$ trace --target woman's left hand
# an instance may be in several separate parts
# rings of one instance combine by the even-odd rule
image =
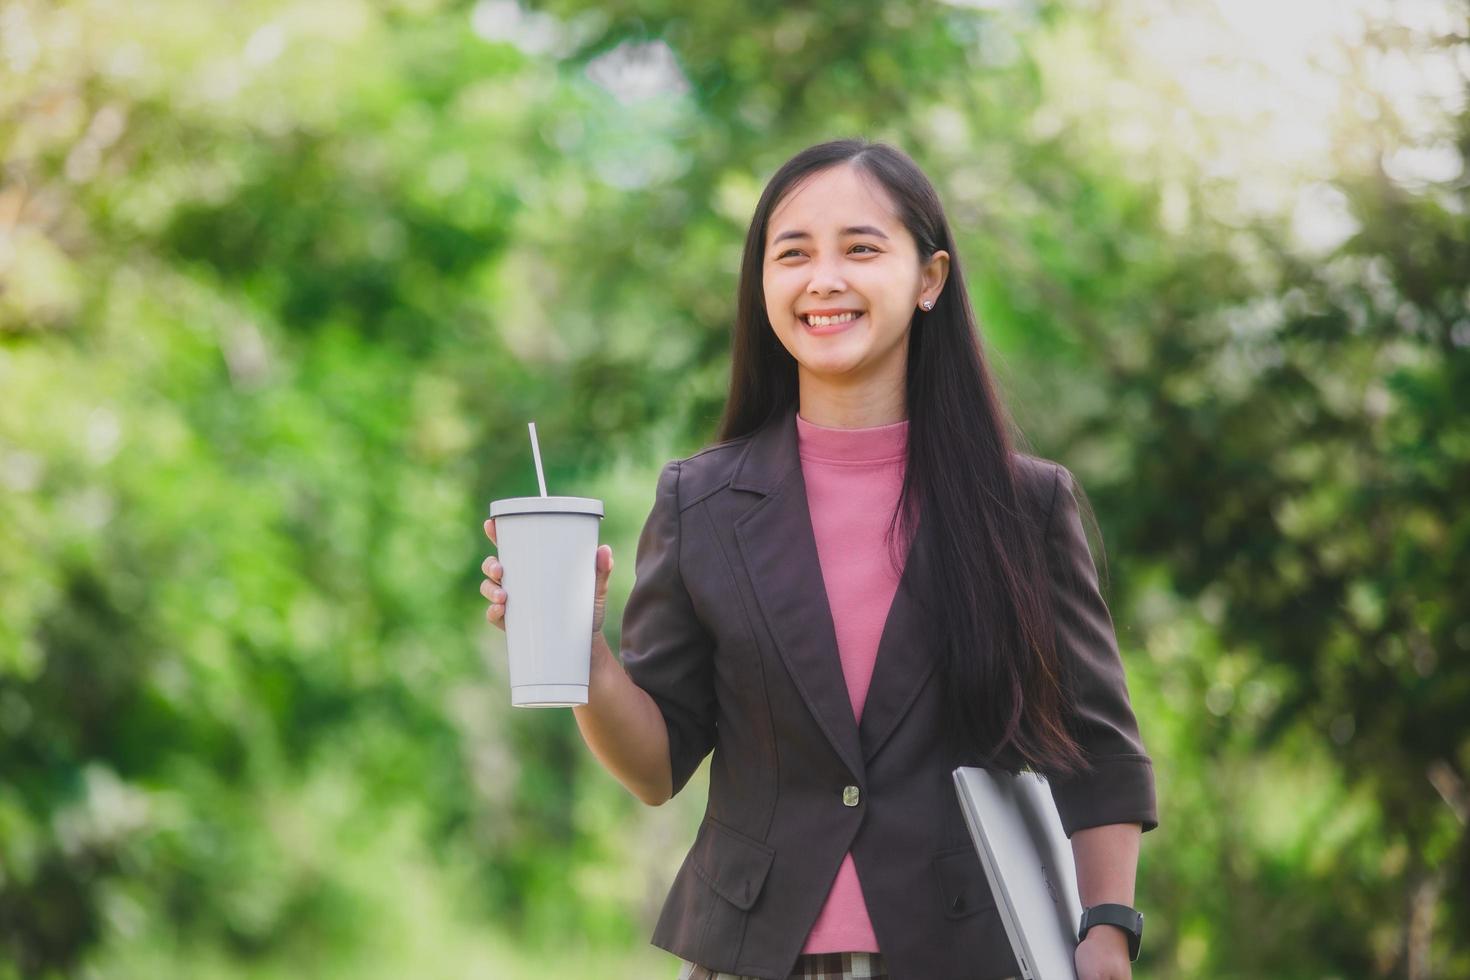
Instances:
[[[1089,930],[1085,939],[1078,945],[1075,955],[1075,962],[1078,980],[1131,980],[1131,965],[1128,954],[1127,937],[1118,929],[1106,926],[1099,926]]]

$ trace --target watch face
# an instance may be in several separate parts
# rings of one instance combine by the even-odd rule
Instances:
[[[1141,936],[1143,923],[1142,913],[1121,904],[1092,906],[1084,911],[1079,932],[1084,934],[1093,926],[1104,924],[1113,925],[1128,931],[1137,936]]]

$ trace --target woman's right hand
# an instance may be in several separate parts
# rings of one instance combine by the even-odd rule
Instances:
[[[503,569],[496,556],[487,556],[482,565],[482,570],[486,577],[480,588],[481,593],[490,603],[486,616],[492,624],[503,630],[505,610],[508,597],[501,585]],[[605,544],[599,546],[595,555],[595,570],[594,609],[592,633],[596,634],[601,630],[605,617],[606,597],[610,575],[614,563],[611,547]],[[485,533],[492,543],[496,543],[495,520],[489,519],[484,522]]]

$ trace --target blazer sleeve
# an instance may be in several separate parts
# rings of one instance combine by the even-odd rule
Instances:
[[[633,681],[653,698],[664,719],[668,734],[673,793],[677,795],[715,743],[715,700],[713,684],[713,641],[695,613],[680,571],[681,517],[678,494],[680,460],[668,462],[658,478],[654,505],[639,538],[635,563],[635,582],[624,610],[620,643],[622,664]]]
[[[1069,728],[1087,757],[1090,768],[1068,776],[1048,776],[1063,827],[1069,837],[1077,830],[1114,823],[1139,822],[1145,832],[1158,824],[1152,763],[1144,747],[1130,702],[1111,617],[1099,590],[1096,569],[1084,534],[1071,471],[1057,464],[1045,537],[1047,560],[1056,625],[1057,655],[1073,702]]]

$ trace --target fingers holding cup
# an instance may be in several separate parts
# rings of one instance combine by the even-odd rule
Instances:
[[[488,621],[504,630],[504,616],[507,594],[496,582],[489,580],[483,580],[480,588],[481,594],[491,602],[486,614]]]
[[[480,587],[481,594],[491,602],[486,613],[487,620],[501,629],[505,629],[504,619],[506,594],[501,585],[503,574],[503,568],[496,555],[489,555],[483,561],[481,567],[482,572],[486,577]],[[484,530],[492,543],[496,543],[495,519],[489,519],[484,522]]]

